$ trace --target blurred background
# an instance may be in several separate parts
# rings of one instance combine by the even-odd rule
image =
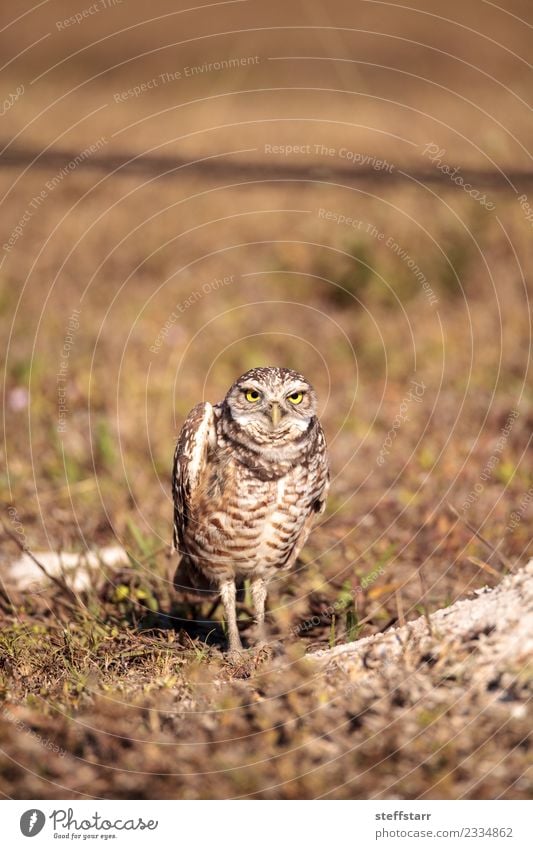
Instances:
[[[117,580],[105,577],[97,600],[99,617],[137,622],[147,611],[162,616],[173,608],[169,579],[173,565],[163,551],[171,539],[170,469],[175,439],[188,410],[201,399],[220,400],[236,376],[255,365],[284,365],[302,371],[316,386],[331,454],[333,484],[326,517],[312,537],[296,572],[272,592],[272,617],[280,633],[293,633],[299,622],[315,615],[319,623],[293,637],[307,647],[335,645],[453,602],[471,590],[497,581],[510,565],[524,563],[531,551],[532,489],[530,445],[533,410],[530,377],[533,197],[531,161],[531,8],[529,2],[420,2],[415,7],[382,0],[281,1],[231,0],[201,5],[125,0],[8,2],[2,5],[0,35],[2,57],[0,315],[3,336],[4,410],[0,492],[7,530],[15,513],[29,548],[78,551],[119,544],[133,557],[117,595]],[[16,621],[49,622],[43,609],[19,598]],[[331,605],[363,584],[348,617],[332,617]],[[3,534],[4,559],[18,556],[15,543]]]

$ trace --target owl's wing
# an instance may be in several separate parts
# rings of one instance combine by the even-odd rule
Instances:
[[[317,433],[316,452],[312,459],[315,468],[309,494],[309,505],[301,531],[284,565],[285,570],[291,568],[297,559],[300,552],[305,544],[313,526],[325,509],[330,483],[330,473],[325,438],[321,427],[317,424]]]
[[[216,446],[215,418],[212,405],[207,401],[195,406],[186,419],[179,436],[174,456],[172,483],[174,510],[173,544],[176,550],[183,551],[183,541],[186,528],[191,518],[191,504],[202,481],[207,462],[208,449]]]
[[[314,518],[324,512],[330,485],[330,471],[325,436],[320,424],[317,424],[317,444],[315,457],[316,467],[316,474],[314,484],[313,499],[310,514]]]

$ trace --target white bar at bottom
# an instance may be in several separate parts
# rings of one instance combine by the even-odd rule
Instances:
[[[533,801],[302,801],[163,801],[159,800],[93,801],[2,801],[2,845],[6,847],[33,847],[37,849],[72,844],[120,847],[183,847],[199,849],[203,846],[214,846],[219,849],[289,849],[296,847],[325,847],[339,845],[352,849],[403,847],[414,849],[449,847],[529,849],[533,846]]]

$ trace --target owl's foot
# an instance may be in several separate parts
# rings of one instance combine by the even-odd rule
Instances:
[[[225,657],[231,666],[237,667],[241,667],[247,662],[246,653],[244,649],[230,649],[225,653]]]
[[[242,657],[244,653],[244,649],[239,634],[235,629],[234,633],[230,632],[228,642],[228,646],[227,655],[233,655],[237,658]]]
[[[252,650],[258,655],[264,654],[270,657],[275,657],[283,654],[284,649],[283,644],[280,640],[275,639],[261,640],[255,643]]]
[[[263,616],[259,621],[256,620],[251,633],[252,645],[257,649],[267,649],[271,641],[269,638]]]

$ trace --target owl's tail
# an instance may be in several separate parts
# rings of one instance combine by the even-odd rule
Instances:
[[[174,575],[173,582],[174,588],[176,592],[182,600],[192,603],[200,602],[215,598],[219,593],[218,588],[209,581],[193,564],[187,555],[184,555],[179,562]]]
[[[184,555],[179,562],[174,575],[173,580],[174,589],[181,600],[190,603],[196,603],[208,600],[213,600],[220,595],[218,587],[212,584],[204,575],[200,570],[196,568],[187,555]],[[245,597],[244,580],[238,577],[235,581],[237,593],[237,601],[243,602]]]

